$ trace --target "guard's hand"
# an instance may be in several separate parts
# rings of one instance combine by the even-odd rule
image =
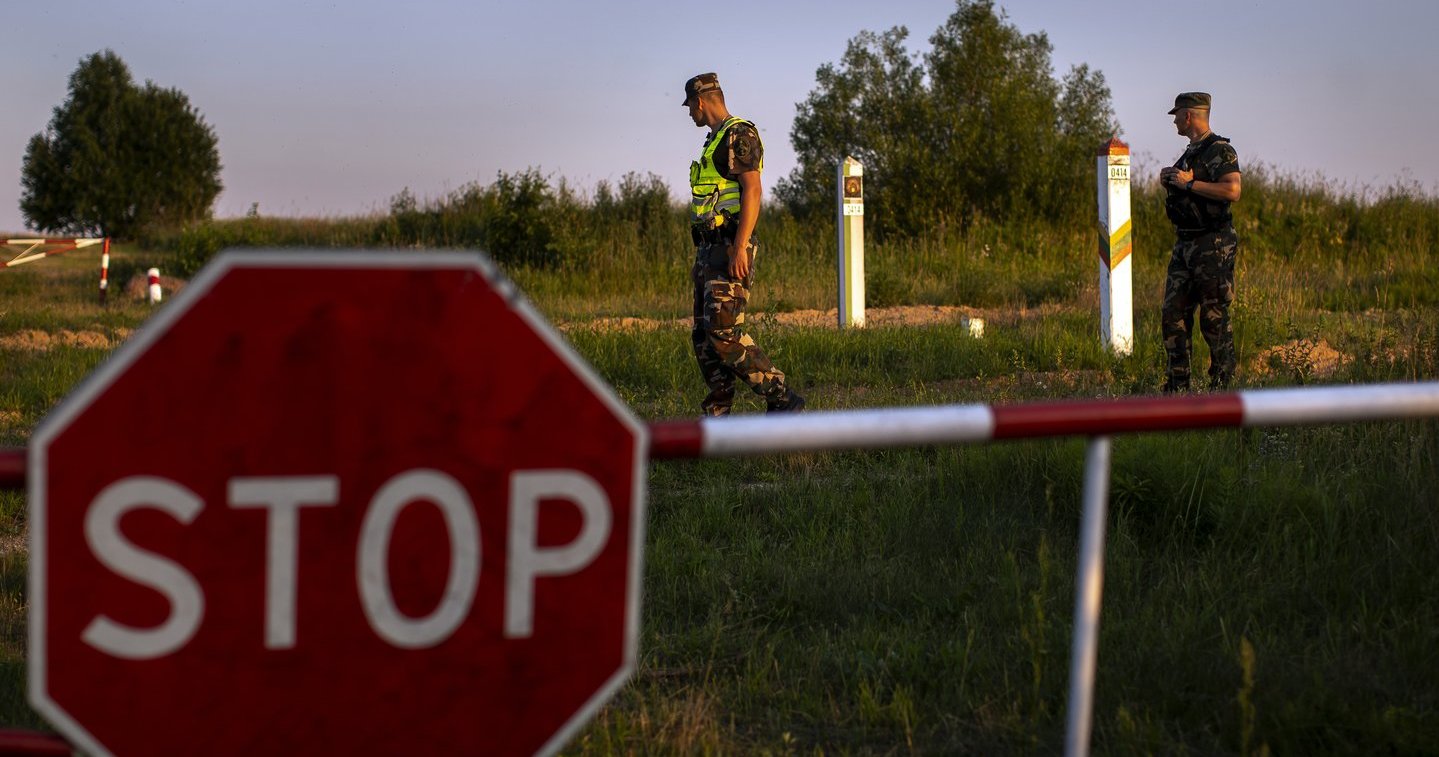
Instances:
[[[731,245],[729,252],[729,275],[736,280],[744,280],[748,278],[751,267],[751,262],[748,250],[748,245],[741,246],[736,243]]]
[[[1183,187],[1194,178],[1194,172],[1192,171],[1176,170],[1173,178],[1173,182],[1176,187]]]

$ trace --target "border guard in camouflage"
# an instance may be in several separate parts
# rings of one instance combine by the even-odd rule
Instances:
[[[752,285],[759,240],[754,236],[762,191],[763,148],[755,124],[729,114],[716,73],[705,73],[690,78],[685,85],[685,105],[695,126],[709,128],[700,157],[690,167],[691,202],[690,209],[691,233],[696,250],[691,276],[694,289],[692,343],[703,379],[710,390],[700,405],[706,417],[730,414],[738,378],[765,399],[768,413],[801,411],[806,401],[789,387],[785,376],[744,330],[744,312]]]
[[[1211,95],[1200,91],[1178,94],[1170,114],[1179,134],[1188,138],[1190,143],[1174,165],[1161,170],[1160,181],[1166,192],[1166,212],[1178,236],[1167,269],[1161,326],[1168,362],[1166,392],[1188,391],[1190,384],[1190,354],[1194,312],[1198,310],[1200,331],[1210,350],[1209,385],[1215,389],[1226,389],[1234,375],[1237,361],[1228,310],[1234,298],[1237,240],[1229,205],[1241,198],[1241,175],[1237,154],[1229,141],[1209,130]]]

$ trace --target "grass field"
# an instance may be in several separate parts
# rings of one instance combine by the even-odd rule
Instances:
[[[570,753],[855,754],[1054,753],[1062,743],[1084,441],[1050,441],[655,464],[651,469],[640,671],[569,748]],[[1439,740],[1439,423],[1403,423],[1133,436],[1116,439],[1094,734],[1099,753],[1282,754],[1434,754]],[[833,307],[832,232],[780,217],[767,227],[751,328],[818,409],[1148,394],[1162,381],[1157,312],[1167,241],[1162,219],[1142,193],[1136,200],[1136,353],[1117,359],[1098,348],[1092,229],[1012,229],[984,222],[934,239],[873,244],[868,262],[871,305],[963,305],[987,317],[986,335],[977,341],[956,321],[849,331],[786,324],[777,313]],[[1243,387],[1439,378],[1439,210],[1431,198],[1405,196],[1355,204],[1275,180],[1247,187],[1235,323]],[[702,392],[680,319],[688,310],[683,229],[660,228],[617,240],[580,264],[510,268],[511,274],[642,419],[691,416]],[[76,254],[0,273],[0,445],[21,446],[46,411],[153,311],[135,299],[114,296],[108,309],[94,305],[94,257]],[[40,727],[24,702],[24,496],[0,492],[0,723]],[[119,284],[150,265],[177,268],[175,245],[120,247],[112,274]],[[343,223],[251,220],[256,245],[285,244],[290,225],[346,245]],[[646,328],[595,328],[602,315],[656,319]],[[196,233],[225,236],[223,224]]]

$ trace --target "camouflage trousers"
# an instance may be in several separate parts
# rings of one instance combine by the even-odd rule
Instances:
[[[1168,390],[1187,389],[1190,381],[1191,338],[1194,314],[1197,308],[1200,331],[1210,350],[1209,380],[1212,388],[1226,388],[1234,374],[1237,360],[1229,314],[1235,287],[1235,262],[1238,244],[1237,235],[1230,229],[1189,239],[1180,239],[1174,247],[1167,272],[1162,312],[1161,328],[1168,359]]]
[[[696,247],[696,257],[691,276],[694,288],[693,308],[692,345],[703,378],[710,391],[701,404],[705,416],[728,415],[733,402],[736,377],[769,402],[780,402],[787,393],[785,374],[773,366],[766,354],[744,330],[744,312],[753,278],[758,245],[752,240],[750,246],[751,271],[744,280],[736,280],[728,274],[728,245],[724,242]]]

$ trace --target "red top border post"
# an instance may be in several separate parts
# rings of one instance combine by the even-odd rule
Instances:
[[[1099,156],[1114,155],[1130,155],[1130,149],[1127,144],[1116,137],[1112,138],[1100,146],[1096,154]]]

